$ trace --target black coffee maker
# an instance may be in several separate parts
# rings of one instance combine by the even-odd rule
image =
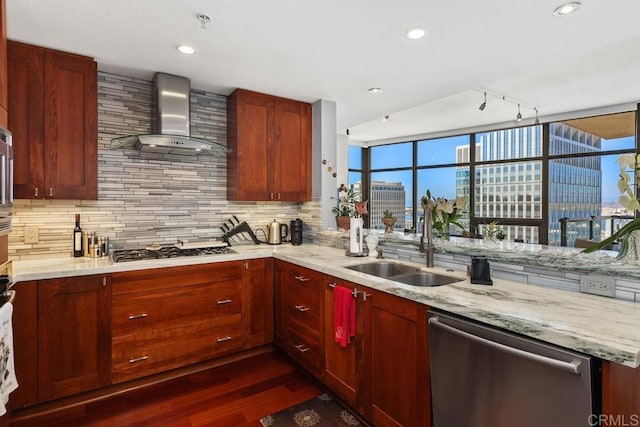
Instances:
[[[472,256],[470,269],[471,283],[473,284],[492,285],[493,283],[491,277],[490,266],[486,256]]]
[[[301,245],[303,241],[303,221],[297,217],[296,219],[291,221],[290,224],[291,242],[293,246]]]

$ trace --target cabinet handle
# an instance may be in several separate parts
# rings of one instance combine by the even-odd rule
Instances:
[[[145,356],[136,357],[129,360],[129,363],[134,363],[141,362],[148,359],[148,356],[144,355]]]
[[[218,300],[217,303],[219,305],[228,304],[232,302],[232,300],[230,299],[225,299],[221,300]]]
[[[128,318],[129,320],[133,320],[143,318],[149,317],[147,313],[139,313],[141,314],[137,314],[129,315]]]
[[[105,288],[106,288],[107,284],[107,280],[106,277],[103,277],[102,282],[102,287]]]
[[[49,197],[53,197],[53,189],[51,186],[49,189]]]
[[[306,347],[302,344],[298,344],[300,345],[295,345],[295,348],[299,350],[299,351],[303,353],[308,351],[311,349],[308,347]]]
[[[270,193],[269,197],[272,201],[274,198],[274,193]]]
[[[39,191],[38,187],[35,187],[34,194],[35,197],[38,197],[39,193]]]
[[[300,281],[301,282],[305,282],[309,280],[310,280],[310,278],[302,276],[294,276],[296,280]]]
[[[281,193],[278,192],[277,195],[277,199],[280,200],[281,200]]]
[[[303,305],[295,305],[295,308],[301,312],[304,312],[309,310],[310,308]]]
[[[227,336],[223,337],[217,338],[217,342],[225,342],[230,340],[233,338],[230,336]]]
[[[244,267],[245,265],[245,270],[248,270],[249,268],[249,266],[248,261],[245,261]]]

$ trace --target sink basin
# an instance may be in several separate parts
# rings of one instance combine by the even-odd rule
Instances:
[[[427,287],[431,287],[445,285],[461,281],[462,279],[455,277],[422,271],[398,275],[392,277],[391,280],[414,286]]]
[[[380,261],[360,264],[344,267],[352,270],[399,282],[413,286],[428,287],[439,286],[453,283],[461,281],[462,279],[436,273],[423,271],[418,268],[388,261]]]
[[[380,261],[382,262],[366,263],[345,267],[347,268],[356,271],[384,278],[410,273],[414,273],[419,270],[414,267],[387,261]]]

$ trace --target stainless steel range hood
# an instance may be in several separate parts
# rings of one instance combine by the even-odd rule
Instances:
[[[231,150],[219,143],[190,136],[190,82],[188,78],[162,73],[157,73],[154,77],[154,101],[157,108],[156,122],[152,124],[152,134],[124,136],[112,139],[111,149],[136,149],[140,151],[175,154],[226,156]]]

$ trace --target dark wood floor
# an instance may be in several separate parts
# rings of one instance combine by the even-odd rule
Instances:
[[[271,352],[187,376],[143,392],[137,392],[89,405],[78,414],[64,414],[62,418],[50,419],[37,425],[60,426],[90,426],[94,427],[113,426],[219,426],[223,427],[248,426],[260,426],[259,418],[297,404],[320,394],[322,390],[306,376],[300,372],[283,356],[276,352]]]

